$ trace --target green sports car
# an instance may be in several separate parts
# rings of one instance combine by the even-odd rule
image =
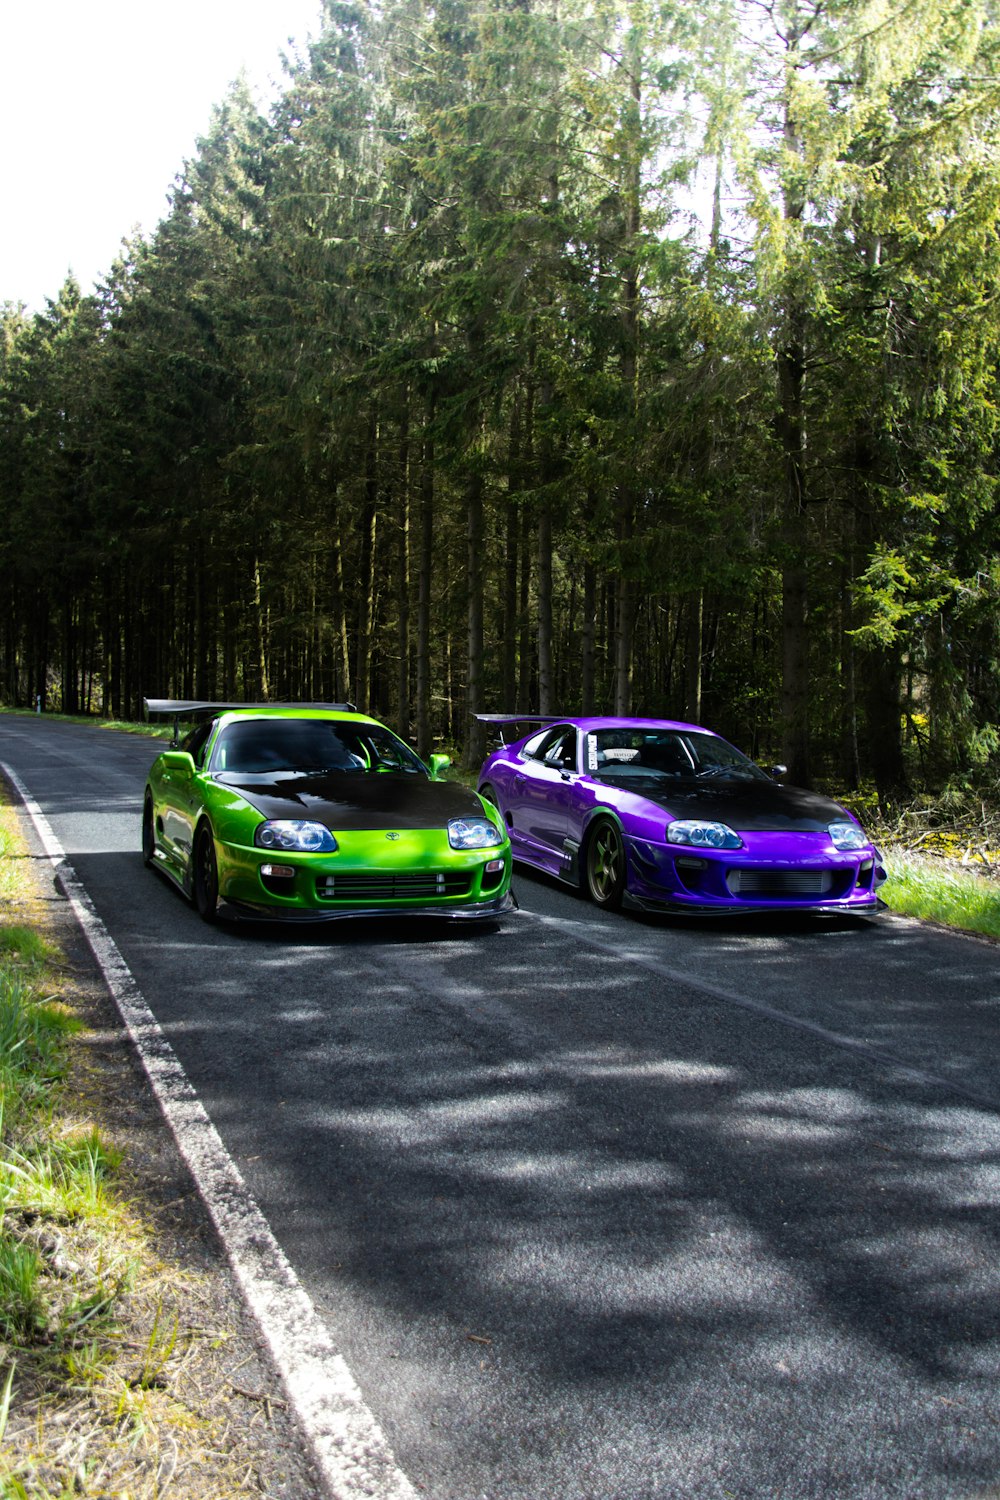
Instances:
[[[161,753],[151,768],[143,801],[142,852],[144,863],[162,871],[190,897],[206,922],[225,915],[298,921],[393,914],[472,919],[492,918],[512,908],[510,843],[497,811],[474,791],[440,778],[449,758],[432,755],[429,768],[388,727],[346,705],[244,705],[148,699],[147,711],[196,721],[178,745]]]

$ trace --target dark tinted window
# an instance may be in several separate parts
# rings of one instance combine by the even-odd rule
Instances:
[[[353,774],[393,771],[412,774],[426,771],[417,756],[399,739],[382,726],[331,720],[261,718],[236,722],[223,729],[211,754],[213,773],[259,774],[301,771],[312,772],[335,771]]]
[[[564,769],[576,770],[577,761],[576,747],[577,743],[577,732],[572,729],[562,731],[546,748],[543,758],[546,764],[552,765]]]
[[[575,737],[575,731],[564,724],[540,731],[525,742],[520,755],[526,758],[543,760],[551,764],[550,753],[569,735]]]
[[[201,767],[205,748],[208,739],[214,726],[215,720],[210,719],[196,726],[180,741],[179,748],[191,754],[196,766]]]

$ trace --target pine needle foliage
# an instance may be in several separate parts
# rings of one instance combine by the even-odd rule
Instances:
[[[1000,744],[1000,587],[997,504],[1000,233],[998,24],[986,0],[923,0],[893,9],[876,0],[711,0],[699,9],[665,0],[391,0],[384,5],[328,3],[322,32],[292,60],[282,95],[265,115],[241,84],[220,102],[154,233],[129,245],[93,298],[69,281],[37,316],[8,305],[0,327],[0,700],[137,717],[144,694],[351,701],[380,712],[421,744],[460,744],[477,761],[476,710],[628,709],[708,721],[758,758],[786,761],[796,781],[876,782],[883,803],[915,786],[935,791]]]

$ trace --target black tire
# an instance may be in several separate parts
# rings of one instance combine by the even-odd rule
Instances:
[[[621,906],[626,884],[626,853],[622,833],[617,824],[608,819],[601,819],[592,829],[587,841],[585,863],[585,882],[589,898],[600,908],[616,911]]]
[[[142,818],[142,826],[141,845],[143,862],[146,867],[153,865],[155,853],[155,834],[152,798],[147,796],[144,802]]]
[[[204,822],[197,831],[194,848],[193,885],[194,901],[199,914],[206,923],[216,923],[218,912],[218,868],[212,832],[208,824]]]
[[[486,782],[479,790],[479,795],[499,810],[499,801],[493,786]]]

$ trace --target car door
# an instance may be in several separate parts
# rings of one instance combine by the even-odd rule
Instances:
[[[562,725],[531,742],[522,752],[520,764],[513,778],[513,786],[508,808],[512,840],[528,857],[556,873],[563,864],[573,786],[578,779],[578,733],[574,727]]]
[[[162,839],[168,853],[183,869],[190,861],[195,827],[201,808],[200,773],[213,722],[199,726],[181,742],[179,755],[166,754],[160,775],[158,812],[162,827]]]

